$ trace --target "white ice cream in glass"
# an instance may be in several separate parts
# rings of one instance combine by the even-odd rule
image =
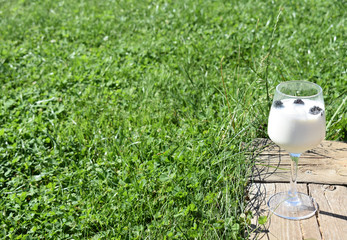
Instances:
[[[314,199],[306,194],[297,192],[296,181],[298,160],[301,154],[317,146],[325,137],[325,112],[324,101],[321,87],[317,84],[306,81],[288,81],[277,85],[268,120],[268,134],[272,141],[284,149],[289,153],[292,160],[291,169],[290,190],[287,192],[281,192],[274,195],[269,199],[268,206],[273,213],[283,218],[296,220],[308,218],[314,215],[317,210],[317,205]]]

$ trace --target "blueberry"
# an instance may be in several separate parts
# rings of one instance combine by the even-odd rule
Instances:
[[[309,113],[315,115],[319,114],[322,110],[320,107],[316,106],[312,107],[309,111]]]
[[[283,102],[279,100],[275,100],[277,101],[274,101],[274,106],[275,108],[279,108],[283,107]]]
[[[294,102],[294,104],[299,104],[304,105],[304,104],[303,100],[299,99],[296,99]]]

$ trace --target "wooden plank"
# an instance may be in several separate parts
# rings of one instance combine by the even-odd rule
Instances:
[[[267,204],[268,199],[275,193],[289,190],[289,184],[277,183],[253,183],[250,188],[250,193],[249,210],[251,210],[254,216],[251,222],[250,239],[294,239],[317,239],[317,240],[321,239],[321,235],[318,222],[315,216],[311,217],[311,218],[299,221],[293,221],[281,218],[270,213]],[[259,225],[258,220],[260,216],[268,216],[268,222],[264,225]],[[307,184],[298,184],[298,191],[302,192],[307,194]]]
[[[300,225],[299,221],[293,221],[282,218],[275,215],[271,215],[269,229],[270,234],[269,235],[269,239],[285,239],[300,240],[304,239],[302,237]],[[286,191],[288,191],[289,187],[289,184],[277,183],[275,184],[276,188],[276,193]],[[299,186],[298,184],[298,191],[302,192],[306,190],[306,187],[301,187],[301,183]],[[271,197],[272,196],[267,196],[267,199]]]
[[[316,216],[314,216],[308,219],[298,221],[294,221],[288,220],[275,216],[275,218],[271,221],[281,222],[285,227],[285,224],[291,224],[287,222],[289,222],[293,225],[292,228],[297,227],[293,231],[288,233],[279,239],[321,239],[321,235],[318,222]],[[290,184],[277,183],[276,186],[276,192],[281,192],[288,191],[290,187]],[[298,184],[297,186],[298,192],[302,192],[303,193],[308,194],[307,188],[307,184]],[[276,228],[275,223],[273,227],[274,228]],[[270,233],[274,230],[270,229]]]
[[[326,239],[347,239],[347,187],[343,186],[331,186],[313,184],[309,184],[309,190],[311,194],[315,199],[319,206],[319,210],[318,219],[323,238]]]
[[[254,183],[250,185],[249,194],[250,199],[247,206],[247,211],[251,211],[253,215],[251,222],[251,229],[248,229],[248,234],[250,239],[269,239],[269,221],[264,225],[258,224],[258,220],[260,216],[265,216],[269,217],[269,211],[267,206],[268,196],[275,194],[275,184],[273,183],[261,184],[263,183]]]
[[[318,147],[303,154],[299,161],[298,174],[297,183],[311,183],[330,184],[347,185],[347,143],[331,141],[323,141]],[[253,172],[253,181],[258,182],[288,182],[290,177],[290,166],[291,160],[288,153],[267,139],[257,139],[253,146],[260,150],[256,150],[256,163]]]
[[[265,236],[267,236],[268,230],[268,222],[265,226],[258,224],[258,220],[260,216],[268,216],[268,210],[266,204],[266,198],[265,200],[266,195],[272,195],[275,191],[275,184],[268,183],[268,184],[255,183],[251,184],[248,192],[249,200],[247,206],[246,211],[251,211],[253,215],[251,222],[251,228],[246,231],[250,239],[260,239]]]

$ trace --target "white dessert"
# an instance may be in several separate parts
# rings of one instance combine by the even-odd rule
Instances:
[[[325,137],[325,116],[324,105],[322,102],[305,99],[300,100],[301,103],[294,103],[295,99],[283,99],[278,105],[274,104],[271,108],[268,125],[268,134],[271,140],[283,148],[290,153],[302,153],[317,146]]]

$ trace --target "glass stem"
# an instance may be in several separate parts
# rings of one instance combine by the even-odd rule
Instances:
[[[298,154],[290,153],[291,160],[291,172],[290,185],[289,196],[295,198],[298,196],[297,191],[297,176],[298,162],[301,155],[302,154]]]

